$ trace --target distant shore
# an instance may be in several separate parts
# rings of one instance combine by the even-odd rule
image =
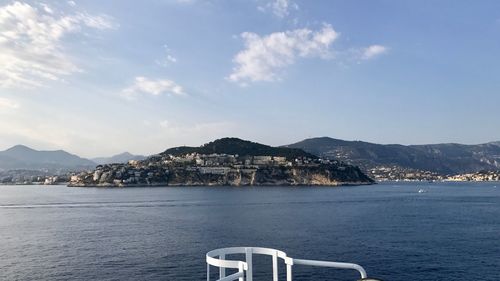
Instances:
[[[307,184],[273,184],[271,183],[255,185],[217,185],[195,184],[171,184],[165,183],[143,184],[129,184],[125,185],[101,184],[77,184],[67,183],[47,184],[39,182],[31,183],[0,183],[0,186],[56,186],[79,187],[111,188],[145,187],[239,187],[243,188],[250,187],[271,187],[275,186],[292,187],[305,187],[309,186],[322,187],[357,186],[390,183],[500,183],[500,180],[465,181],[437,180],[433,181],[421,180],[379,180],[371,183],[361,182],[343,182],[336,184],[329,185]]]

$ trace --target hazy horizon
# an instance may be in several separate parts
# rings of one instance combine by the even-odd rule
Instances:
[[[91,156],[81,155],[80,154],[62,149],[49,149],[29,146],[24,144],[17,144],[12,146],[1,148],[0,146],[0,151],[4,151],[8,149],[12,148],[16,146],[23,146],[39,151],[48,151],[63,150],[67,152],[90,160],[98,158],[105,158],[115,156],[126,153],[129,153],[133,155],[148,156],[160,153],[170,148],[177,147],[173,146],[166,147],[159,151],[151,153],[137,153],[125,150],[120,150],[114,153],[105,155],[95,155]],[[390,143],[377,143],[375,144],[388,145],[422,145],[445,144],[450,144],[452,143],[432,143],[412,144]],[[262,144],[274,146],[282,146],[296,143],[311,138],[303,139],[291,142],[279,144],[274,144],[262,143]],[[483,144],[500,142],[500,141],[491,141],[483,143],[453,143],[453,144],[474,145],[478,145]],[[341,139],[347,141],[359,141],[371,143],[375,143],[370,141],[360,140],[347,140]],[[185,145],[196,147],[204,145],[206,142],[194,145]],[[321,138],[326,137],[336,139],[336,138],[325,136],[320,137],[311,137],[314,138]],[[239,138],[234,136],[226,136],[230,138],[234,137]],[[243,139],[250,141],[254,141],[250,139]],[[209,141],[213,141],[217,139],[215,139]],[[225,137],[219,137],[222,138],[227,138]]]
[[[484,1],[479,5],[453,1],[318,1],[282,0],[224,1],[204,0],[106,1],[0,1],[0,151],[19,144],[39,150],[61,149],[86,158],[110,156],[127,151],[134,154],[150,155],[180,145],[198,146],[224,136],[231,136],[275,146],[320,136],[385,144],[422,144],[445,143],[479,144],[500,140],[497,79],[500,68],[498,52],[500,43],[500,1]]]

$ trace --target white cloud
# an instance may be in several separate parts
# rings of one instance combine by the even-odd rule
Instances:
[[[274,15],[280,18],[283,18],[289,15],[291,10],[298,10],[299,6],[294,2],[290,0],[273,0],[262,6],[258,6],[258,9],[263,12],[271,11]]]
[[[175,62],[173,63],[177,62],[177,59],[171,55],[167,55],[166,58],[166,60],[170,62]]]
[[[362,50],[363,51],[361,57],[361,58],[366,60],[371,59],[378,56],[383,54],[387,52],[388,51],[387,47],[380,45],[372,45]]]
[[[47,4],[43,3],[40,4],[42,8],[43,8],[45,12],[49,14],[53,14],[54,12]]]
[[[83,28],[107,29],[116,27],[109,17],[104,15],[96,16],[85,13],[78,13],[64,16],[60,12],[56,12],[46,4],[36,7],[26,3],[18,2],[0,7],[0,87],[7,88],[31,88],[43,86],[46,81],[53,81],[62,80],[64,76],[80,71],[79,67],[74,64],[63,44],[62,40],[67,34],[81,32]]]
[[[230,81],[242,83],[260,81],[274,81],[279,79],[279,71],[284,68],[295,63],[297,58],[314,57],[327,58],[331,56],[330,47],[339,35],[330,25],[325,24],[321,30],[314,31],[306,28],[274,33],[264,36],[260,36],[254,33],[248,32],[241,33],[241,37],[245,40],[245,49],[239,52],[232,60],[236,65],[228,78]]]
[[[112,17],[108,15],[104,15],[94,16],[84,13],[79,13],[75,15],[74,14],[74,18],[87,26],[91,28],[102,30],[107,29],[116,29],[118,26],[118,24],[114,22]]]
[[[0,97],[0,109],[6,108],[7,109],[15,109],[19,108],[19,104],[16,102],[10,99]]]
[[[70,6],[75,7],[76,6],[76,2],[74,1],[67,1],[67,4]]]
[[[161,60],[157,60],[156,63],[161,66],[166,67],[173,63],[176,63],[178,59],[171,54],[171,49],[166,45],[164,45],[165,52],[165,56]]]
[[[152,79],[140,76],[136,77],[133,85],[123,90],[122,91],[123,96],[129,99],[133,99],[140,94],[148,94],[157,96],[162,94],[181,95],[185,95],[183,88],[173,81],[166,79]]]

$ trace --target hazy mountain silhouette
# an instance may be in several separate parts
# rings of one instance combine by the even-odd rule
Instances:
[[[92,161],[67,152],[62,150],[46,151],[41,151],[33,149],[23,145],[16,145],[4,151],[0,151],[0,169],[8,170],[9,169],[79,169],[92,168],[96,166],[96,163]]]
[[[130,160],[143,160],[147,157],[146,156],[140,155],[134,155],[128,152],[124,152],[124,153],[119,154],[109,157],[102,157],[92,158],[91,160],[97,163],[98,164],[102,164],[121,163],[125,163],[129,161]]]
[[[442,144],[416,145],[407,145],[391,144],[385,145],[359,141],[348,141],[326,137],[318,137],[304,140],[293,144],[287,145],[284,147],[299,148],[310,153],[323,157],[339,159],[348,163],[359,166],[364,169],[369,169],[376,166],[386,166],[391,165],[435,172],[443,174],[449,174],[480,171],[481,170],[500,170],[500,142],[493,142],[475,145],[467,145],[450,143]]]

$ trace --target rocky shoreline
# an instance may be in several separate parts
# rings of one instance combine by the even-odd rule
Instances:
[[[373,184],[374,182],[355,167],[339,167],[335,165],[328,164],[288,167],[282,166],[234,167],[220,167],[214,168],[186,166],[182,167],[149,167],[147,168],[126,164],[124,165],[111,165],[98,167],[94,172],[82,174],[72,179],[68,186],[79,187],[128,187],[151,186],[276,186],[333,186]]]
[[[163,183],[147,184],[129,184],[125,185],[103,184],[90,185],[88,184],[81,184],[83,185],[68,183],[67,185],[68,187],[91,188],[132,188],[155,187],[213,187],[276,187],[280,186],[285,187],[341,187],[354,186],[373,185],[378,183],[376,182],[340,182],[334,185],[325,185],[303,184],[291,184],[285,185],[275,184],[271,183],[267,184],[239,186],[233,185],[215,185],[193,184],[174,184]]]

